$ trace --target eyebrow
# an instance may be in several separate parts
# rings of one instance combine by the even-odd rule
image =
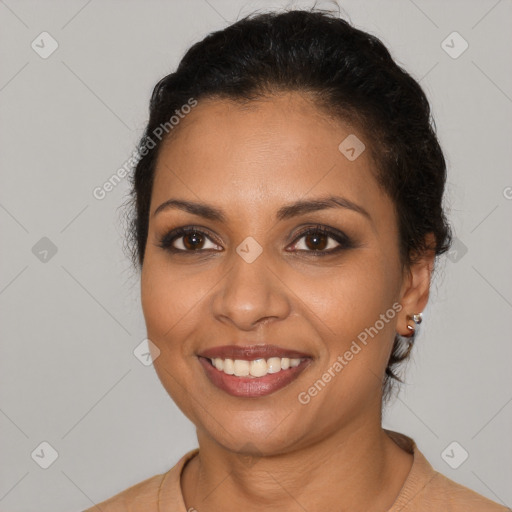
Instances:
[[[361,214],[371,221],[371,217],[367,211],[359,205],[345,198],[338,196],[329,196],[307,200],[301,200],[291,204],[281,207],[277,212],[276,219],[280,221],[285,220],[308,213],[330,208],[343,208],[351,210]],[[219,208],[203,203],[174,199],[169,199],[156,208],[153,214],[155,217],[160,212],[172,209],[178,209],[213,221],[226,222],[227,218],[226,214]]]

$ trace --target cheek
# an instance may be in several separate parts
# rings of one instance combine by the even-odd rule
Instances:
[[[381,385],[394,339],[398,304],[396,303],[399,277],[397,265],[387,265],[385,256],[371,249],[359,252],[339,266],[331,268],[328,275],[297,279],[293,291],[307,304],[305,310],[310,322],[315,324],[325,354],[321,366],[310,380],[312,386],[317,379],[329,380],[327,391],[318,402],[326,401],[338,408],[340,403],[349,410],[371,403],[371,397],[376,396]]]
[[[186,416],[193,422],[197,422],[196,412],[190,399],[190,384],[194,378],[193,370],[197,362],[193,352],[191,334],[204,319],[199,314],[201,297],[205,294],[204,286],[192,276],[183,277],[182,273],[170,268],[167,262],[155,256],[148,254],[141,273],[141,302],[147,330],[147,336],[158,348],[159,352],[153,363],[154,369],[162,385],[169,395]]]
[[[330,337],[346,341],[356,337],[361,332],[375,324],[379,317],[392,307],[397,295],[397,281],[398,277],[395,270],[384,266],[369,250],[366,254],[360,252],[353,258],[336,267],[331,268],[327,273],[313,277],[306,277],[302,275],[300,279],[296,279],[293,288],[296,295],[302,299],[313,313],[319,324],[324,326]]]
[[[149,338],[163,351],[183,356],[190,355],[191,348],[189,332],[205,321],[200,314],[201,304],[210,288],[204,274],[195,273],[190,269],[171,267],[164,258],[149,254],[141,272],[141,302],[146,325]]]

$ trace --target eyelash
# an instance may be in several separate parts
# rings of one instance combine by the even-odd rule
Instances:
[[[317,226],[311,226],[298,233],[292,244],[296,245],[299,240],[304,237],[311,234],[322,234],[336,241],[340,245],[327,251],[323,250],[298,250],[298,252],[309,253],[316,257],[320,257],[330,255],[344,250],[353,248],[355,245],[347,235],[340,231],[325,227],[317,224]],[[189,234],[196,233],[201,235],[205,235],[209,238],[214,238],[209,233],[198,227],[192,226],[187,227],[182,227],[174,229],[165,234],[159,241],[158,246],[172,254],[180,254],[190,253],[194,254],[206,251],[213,251],[210,249],[186,250],[174,248],[173,246],[174,241]]]

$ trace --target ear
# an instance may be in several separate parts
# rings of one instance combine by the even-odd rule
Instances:
[[[404,275],[402,285],[400,292],[400,302],[402,309],[398,316],[396,329],[398,333],[403,336],[409,336],[411,332],[407,325],[414,326],[411,316],[422,312],[426,306],[428,301],[431,280],[435,257],[435,238],[433,233],[428,233],[425,238],[427,249],[420,253],[415,254],[412,265],[404,271]]]

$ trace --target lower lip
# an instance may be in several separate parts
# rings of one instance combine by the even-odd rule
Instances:
[[[217,370],[210,362],[210,360],[199,356],[199,360],[203,367],[209,380],[220,389],[233,396],[239,397],[252,398],[260,397],[268,395],[286,386],[297,378],[302,371],[309,365],[311,359],[305,359],[296,367],[291,368],[275,373],[266,375],[262,377],[240,377],[226,374],[222,371]]]

